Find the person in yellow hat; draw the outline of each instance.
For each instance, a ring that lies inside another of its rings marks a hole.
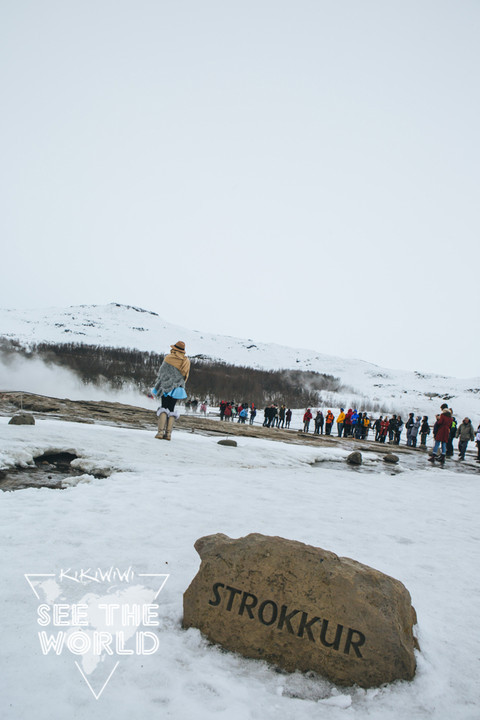
[[[190,370],[190,362],[185,353],[185,342],[177,341],[171,348],[171,352],[166,355],[160,368],[152,394],[161,399],[161,406],[157,409],[158,423],[158,431],[155,438],[170,440],[174,422],[179,416],[175,406],[178,399],[185,399],[187,395],[185,386]]]

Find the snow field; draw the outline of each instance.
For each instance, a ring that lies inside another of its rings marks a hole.
[[[0,494],[0,529],[3,575],[0,596],[2,631],[0,714],[5,719],[35,718],[39,720],[70,717],[95,719],[135,717],[260,719],[342,718],[396,720],[405,718],[477,720],[479,716],[479,668],[476,617],[480,599],[478,526],[479,476],[428,467],[421,471],[405,464],[399,474],[387,468],[359,472],[341,462],[347,452],[238,437],[238,448],[218,446],[217,439],[175,430],[170,443],[158,441],[147,431],[39,420],[35,426],[7,426],[7,418],[0,418],[0,468],[32,461],[33,457],[51,450],[74,450],[84,468],[111,465],[119,471],[100,481],[84,474],[82,483],[64,490],[30,489]],[[356,559],[401,580],[410,592],[418,617],[417,633],[421,648],[415,680],[378,689],[336,688],[326,680],[307,675],[279,673],[265,663],[245,659],[209,645],[197,630],[181,630],[182,595],[198,570],[199,558],[193,546],[198,537],[219,532],[235,538],[255,531],[295,539]],[[123,659],[98,702],[92,697],[69,654],[43,656],[37,638],[36,601],[23,573],[49,573],[64,568],[111,567],[171,574],[160,596],[160,647],[156,655]]]

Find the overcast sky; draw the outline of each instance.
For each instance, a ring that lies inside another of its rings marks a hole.
[[[189,328],[308,348],[331,354],[364,359],[388,367],[423,370],[458,376],[480,376],[479,206],[480,186],[480,3],[476,0],[169,0],[3,0],[0,4],[0,166],[2,266],[0,306],[16,308],[119,302],[142,307]]]

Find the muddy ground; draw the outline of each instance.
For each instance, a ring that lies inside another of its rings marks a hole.
[[[67,399],[60,399],[27,393],[11,392],[2,392],[0,396],[0,416],[12,416],[22,410],[38,418],[48,417],[73,422],[114,425],[131,428],[156,429],[157,419],[154,411],[139,407],[104,401],[74,401]],[[260,421],[252,425],[235,422],[220,422],[218,416],[204,417],[197,414],[184,413],[177,422],[175,428],[181,430],[223,437],[252,437],[313,446],[340,447],[344,449],[366,451],[384,454],[392,451],[396,454],[408,454],[425,453],[419,448],[408,448],[404,445],[396,446],[384,445],[367,441],[340,438],[333,436],[307,434],[294,429],[265,428]]]

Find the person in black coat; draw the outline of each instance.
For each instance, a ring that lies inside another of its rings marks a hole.
[[[394,443],[396,430],[397,428],[397,416],[393,415],[389,422],[388,430],[389,438],[389,442],[390,444]]]
[[[431,431],[428,421],[428,416],[423,416],[420,428],[421,447],[422,446],[426,447],[426,440]]]

